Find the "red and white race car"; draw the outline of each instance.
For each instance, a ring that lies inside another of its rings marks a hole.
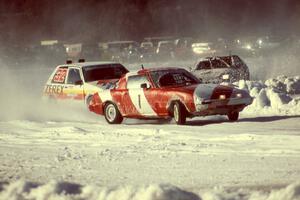
[[[247,91],[242,90],[232,87],[213,84],[203,84],[193,75],[184,69],[178,68],[154,68],[150,69],[142,69],[136,72],[129,72],[120,79],[113,88],[101,91],[94,94],[89,106],[90,111],[104,116],[108,123],[113,124],[121,123],[124,117],[143,119],[150,119],[169,118],[174,117],[176,124],[185,124],[187,117],[203,116],[220,114],[228,116],[229,120],[234,121],[238,120],[239,114],[246,106],[252,103],[252,98]]]

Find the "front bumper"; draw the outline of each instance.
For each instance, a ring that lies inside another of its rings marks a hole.
[[[246,106],[251,104],[253,102],[253,98],[252,97],[248,97],[246,98],[235,98],[223,99],[219,99],[203,100],[201,104],[197,104],[195,105],[196,109],[196,111],[192,113],[191,112],[192,116],[202,116],[219,114],[224,115],[229,113],[227,112],[237,111],[239,112],[243,110]]]

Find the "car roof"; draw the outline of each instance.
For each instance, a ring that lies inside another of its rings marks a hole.
[[[117,64],[121,64],[117,62],[107,61],[95,61],[93,62],[85,62],[75,63],[65,64],[59,65],[59,67],[62,66],[72,66],[81,67],[79,68],[85,67],[98,65],[102,65]]]
[[[107,44],[123,44],[126,43],[124,44],[129,43],[138,43],[135,41],[113,41],[111,42],[107,42]]]

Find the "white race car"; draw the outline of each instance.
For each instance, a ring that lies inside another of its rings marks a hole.
[[[119,63],[113,62],[86,62],[82,61],[77,63],[68,62],[65,64],[57,66],[49,78],[44,88],[43,97],[47,99],[57,100],[61,101],[70,100],[85,103],[88,105],[91,98],[93,94],[107,88],[111,87],[120,77],[128,72],[128,71],[124,66]]]

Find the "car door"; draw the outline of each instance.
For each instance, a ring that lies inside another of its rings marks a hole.
[[[84,96],[83,83],[79,68],[73,67],[69,67],[68,70],[67,78],[66,83],[64,87],[64,93],[67,97],[67,99],[74,100],[84,101]]]
[[[127,94],[123,97],[127,99],[126,95],[128,95],[132,103],[128,105],[127,104],[125,109],[127,113],[131,115],[136,115],[136,113],[133,113],[137,111],[140,115],[149,117],[156,116],[158,116],[157,115],[153,109],[151,104],[149,102],[145,95],[144,91],[146,88],[150,88],[150,83],[146,75],[133,75],[128,77],[127,84]]]

